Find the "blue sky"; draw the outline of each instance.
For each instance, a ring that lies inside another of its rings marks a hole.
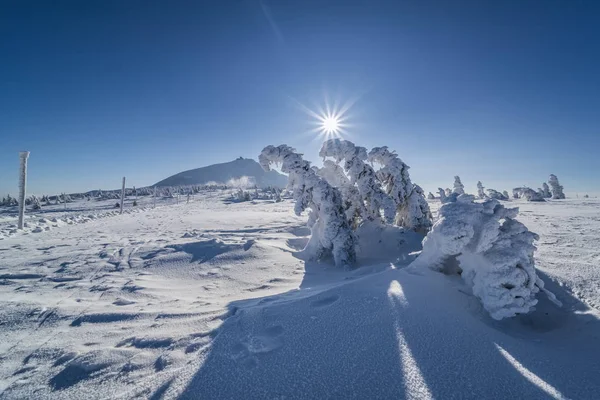
[[[306,133],[314,121],[297,106],[296,101],[309,107],[358,98],[348,114],[350,140],[365,147],[388,145],[411,167],[411,177],[428,191],[450,186],[457,173],[472,192],[478,179],[486,186],[502,190],[525,184],[538,188],[551,172],[557,175],[569,193],[600,193],[600,72],[600,3],[593,1],[514,0],[496,1],[298,1],[294,0],[150,1],[0,1],[0,195],[16,192],[19,150],[30,150],[29,191],[37,194],[119,187],[121,176],[128,176],[128,185],[147,186],[176,172],[242,157],[256,158],[265,145],[286,143],[305,153],[307,159],[318,161],[319,138]]]

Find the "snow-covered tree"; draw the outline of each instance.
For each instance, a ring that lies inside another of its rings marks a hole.
[[[479,199],[483,199],[487,198],[486,194],[485,194],[483,185],[482,185],[481,181],[478,181],[477,183],[478,197]]]
[[[429,192],[427,196],[428,199],[431,200],[435,199],[435,197],[433,193],[431,192]]]
[[[367,160],[367,152],[365,148],[354,145],[352,142],[338,139],[330,139],[325,142],[322,147],[319,154],[322,158],[331,157],[338,163],[344,160],[344,169],[348,175],[352,185],[356,185],[361,196],[365,207],[365,214],[362,219],[373,221],[381,221],[383,212],[383,220],[387,223],[392,223],[396,215],[396,205],[394,201],[383,189],[379,178],[372,167],[364,162]]]
[[[336,265],[341,266],[350,266],[356,261],[355,244],[355,238],[344,212],[343,201],[339,190],[333,187],[324,179],[317,175],[308,162],[292,148],[286,145],[274,146],[270,145],[264,148],[259,156],[259,162],[264,170],[269,171],[271,164],[280,163],[282,172],[289,174],[290,180],[293,184],[296,214],[300,215],[305,209],[310,209],[316,218],[311,227],[311,237],[304,251],[310,258],[322,258],[328,253],[332,254]]]
[[[16,198],[14,198],[9,194],[4,198],[3,197],[2,201],[1,205],[4,206],[11,207],[9,206],[14,206],[18,205],[18,202]]]
[[[510,197],[507,191],[505,190],[501,193],[505,196],[505,200],[509,200],[510,198]]]
[[[381,169],[377,171],[377,175],[383,184],[386,192],[394,201],[396,205],[396,212],[395,223],[399,226],[412,230],[425,233],[432,227],[432,216],[422,188],[412,183],[408,170],[410,168],[393,152],[389,151],[387,146],[373,148],[369,153],[368,158],[369,161],[382,165]]]
[[[545,200],[541,194],[532,189],[528,187],[519,187],[513,189],[513,197],[516,198],[524,198],[528,201],[535,202],[544,202]]]
[[[563,186],[560,185],[557,177],[553,174],[551,174],[548,182],[551,188],[552,198],[553,199],[565,199],[565,196],[563,190]]]
[[[441,188],[438,188],[438,192],[440,196],[440,200],[443,202],[444,202],[447,196],[445,190]]]
[[[494,319],[501,319],[532,311],[537,302],[536,296],[539,291],[545,292],[551,300],[560,305],[555,296],[544,287],[544,283],[536,274],[533,255],[536,248],[533,243],[539,237],[514,218],[519,213],[517,208],[507,209],[496,200],[491,199],[480,203],[473,202],[474,197],[469,195],[460,195],[455,201],[444,204],[439,211],[439,218],[423,242],[423,250],[415,262],[414,267],[428,267],[448,273],[459,273],[464,281],[471,287],[474,295],[480,299],[484,307]]]
[[[40,210],[42,207],[42,205],[39,198],[37,196],[33,195],[29,198],[31,206],[33,210]]]
[[[244,190],[240,188],[235,192],[234,191],[233,198],[237,201],[241,202],[250,201],[251,199],[250,192]]]
[[[544,198],[545,198],[545,194],[543,188],[538,188],[537,192],[539,196],[539,197]]]
[[[360,193],[357,187],[351,183],[350,179],[346,175],[342,167],[331,160],[324,160],[323,167],[316,169],[318,175],[325,179],[330,185],[340,190],[342,195],[345,214],[351,227],[355,229],[361,221],[362,216],[366,215],[366,209]]]
[[[453,193],[451,189],[450,188],[446,188],[445,190],[445,194],[447,198],[449,196]]]
[[[548,185],[546,182],[543,182],[542,186],[543,196],[545,198],[551,198],[552,196],[552,194]]]
[[[454,179],[454,186],[453,184],[454,189],[453,192],[459,194],[457,195],[465,194],[464,187],[459,176],[455,176]]]
[[[505,190],[504,193],[501,193],[493,189],[487,189],[488,195],[487,193],[487,197],[491,199],[502,200],[509,200],[508,194]]]

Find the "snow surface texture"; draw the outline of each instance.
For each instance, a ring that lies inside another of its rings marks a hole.
[[[473,201],[474,197],[470,195],[460,195],[457,199],[442,206],[439,211],[439,217],[432,230],[423,241],[423,250],[414,265],[428,267],[449,273],[460,272],[463,279],[472,289],[474,295],[482,301],[483,306],[495,320],[531,312],[537,303],[536,295],[541,289],[554,301],[556,296],[544,288],[544,283],[536,274],[533,256],[535,249],[533,241],[539,237],[530,231],[521,223],[514,219],[518,212],[517,208],[506,208],[496,200],[487,200],[481,203]]]
[[[292,201],[259,200],[239,203],[230,201],[233,190],[200,192],[188,203],[161,198],[157,207],[140,212],[95,219],[83,224],[61,224],[50,232],[20,232],[0,241],[0,398],[5,399],[386,399],[551,399],[596,399],[600,391],[598,345],[600,338],[600,250],[600,200],[574,199],[537,203],[515,200],[521,210],[518,219],[540,235],[535,255],[538,274],[564,305],[560,309],[540,295],[535,312],[500,321],[492,320],[463,280],[422,268],[406,268],[415,256],[397,259],[397,255],[420,250],[419,241],[388,231],[371,235],[373,242],[360,244],[356,255],[362,268],[349,272],[296,258],[298,250],[305,246],[309,233],[303,217],[294,216]],[[74,201],[64,213],[61,205],[46,211],[62,218],[104,213],[111,202]],[[0,215],[0,229],[15,222],[16,213]],[[435,199],[429,204],[435,214],[441,203]]]
[[[333,187],[324,179],[319,177],[308,161],[303,160],[301,155],[296,153],[294,149],[286,145],[265,147],[258,158],[262,167],[268,171],[272,163],[280,163],[282,171],[290,175],[290,180],[293,184],[294,196],[296,200],[295,209],[296,215],[300,215],[305,209],[311,209],[313,216],[309,225],[312,235],[304,251],[312,259],[316,260],[321,259],[328,254],[332,254],[337,266],[351,267],[356,261],[355,248],[355,238],[346,217],[339,190]]]

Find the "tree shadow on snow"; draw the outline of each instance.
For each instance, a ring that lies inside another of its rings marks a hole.
[[[560,310],[541,295],[537,310],[530,314],[503,321],[493,321],[482,308],[480,302],[467,291],[458,277],[450,277],[431,271],[402,270],[384,263],[351,271],[342,271],[323,263],[305,262],[305,274],[299,289],[277,295],[229,303],[226,321],[214,333],[214,339],[202,363],[180,395],[180,399],[210,398],[229,399],[300,398],[381,399],[396,398],[481,399],[532,398],[594,398],[600,390],[600,383],[595,375],[600,368],[597,340],[600,324],[593,316],[575,314],[588,308],[538,270],[540,276],[564,304]]]

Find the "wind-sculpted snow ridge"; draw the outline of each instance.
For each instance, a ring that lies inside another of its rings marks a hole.
[[[381,220],[381,210],[383,210],[383,220],[387,223],[393,223],[396,213],[396,206],[392,198],[387,194],[384,191],[376,173],[372,167],[365,163],[368,157],[365,147],[356,146],[350,141],[335,139],[330,139],[323,143],[322,147],[319,154],[322,158],[331,157],[338,163],[345,160],[344,169],[348,174],[352,185],[356,185],[366,207],[366,214],[364,218],[371,221]]]
[[[414,266],[426,266],[449,273],[457,272],[461,274],[463,280],[471,287],[475,296],[479,298],[491,317],[498,320],[532,311],[537,302],[536,296],[539,291],[545,292],[552,301],[560,305],[554,294],[544,288],[544,282],[537,276],[534,264],[533,254],[536,249],[533,242],[539,238],[535,233],[531,232],[521,223],[514,219],[518,213],[518,208],[506,208],[497,201],[492,199],[479,203],[474,202],[473,196],[461,195],[455,201],[444,204],[439,211],[439,218],[423,242],[423,249]]]
[[[395,223],[407,229],[423,232],[427,232],[431,227],[431,213],[423,191],[419,186],[412,183],[408,171],[409,167],[399,158],[395,152],[389,151],[387,147],[376,147],[371,150],[368,157],[369,161],[378,163],[384,166],[377,173],[385,188],[387,193],[396,202],[396,216]]]
[[[295,202],[295,214],[300,215],[304,210],[311,208],[313,221],[310,225],[312,235],[304,251],[309,257],[318,259],[322,258],[328,253],[332,253],[336,266],[350,266],[356,261],[355,246],[355,239],[347,220],[339,190],[333,187],[324,179],[318,176],[315,171],[305,159],[292,148],[286,145],[281,145],[277,147],[271,145],[264,148],[259,157],[259,161],[262,168],[269,172],[272,163],[281,163],[281,171],[290,175],[290,182],[293,182],[293,190]]]

